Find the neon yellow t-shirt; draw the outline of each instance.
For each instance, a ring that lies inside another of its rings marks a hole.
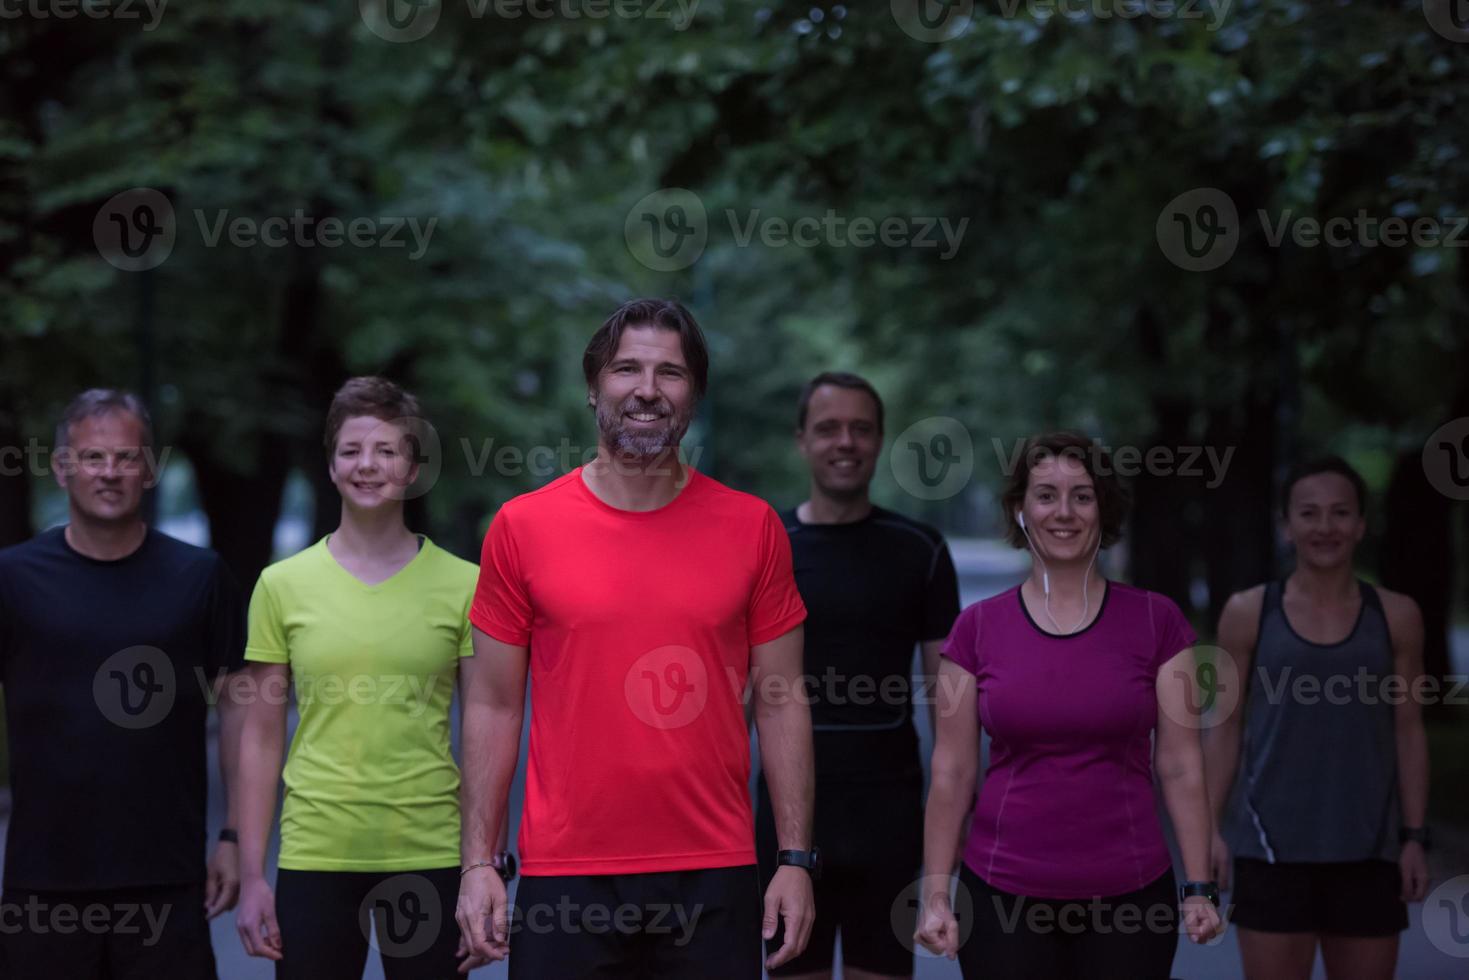
[[[285,766],[279,867],[290,870],[399,871],[459,866],[459,771],[450,751],[450,711],[460,658],[473,654],[467,613],[478,569],[423,539],[419,553],[393,577],[370,587],[353,576],[330,555],[325,538],[297,554],[264,569],[250,602],[246,660],[289,664],[300,717]]]

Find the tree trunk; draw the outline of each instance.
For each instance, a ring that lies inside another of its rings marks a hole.
[[[1196,552],[1196,536],[1190,524],[1189,505],[1194,493],[1190,482],[1171,474],[1152,474],[1145,465],[1134,480],[1129,553],[1131,577],[1135,585],[1166,595],[1187,612],[1191,610],[1190,585],[1191,558]],[[1189,399],[1174,396],[1154,398],[1155,428],[1151,445],[1175,448],[1189,444],[1189,421],[1193,406]],[[1140,347],[1149,365],[1161,373],[1167,370],[1167,358],[1161,326],[1149,309],[1142,308],[1136,318]]]
[[[32,536],[30,457],[25,454],[25,446],[13,399],[8,391],[0,391],[0,454],[0,493],[0,548],[25,541]]]

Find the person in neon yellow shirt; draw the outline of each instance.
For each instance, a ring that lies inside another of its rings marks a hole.
[[[335,394],[325,432],[331,478],[342,497],[341,525],[321,541],[264,570],[251,599],[246,657],[254,686],[242,735],[240,820],[242,892],[236,925],[248,954],[275,960],[277,980],[361,980],[371,936],[379,950],[387,980],[450,977],[483,961],[461,955],[454,914],[459,880],[459,771],[450,750],[450,713],[460,658],[473,655],[467,615],[478,569],[407,530],[402,498],[419,474],[412,443],[422,415],[415,397],[382,378],[353,377]],[[285,767],[278,880],[273,892],[264,868],[285,739],[288,691],[294,685],[300,718]]]

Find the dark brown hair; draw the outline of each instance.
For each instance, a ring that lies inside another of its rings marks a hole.
[[[707,346],[702,331],[690,312],[676,300],[643,298],[624,302],[594,333],[584,352],[583,371],[589,389],[596,390],[599,375],[616,353],[623,331],[632,327],[651,326],[676,332],[680,335],[683,355],[688,369],[692,373],[695,399],[702,399],[707,388],[709,359]]]
[[[1295,485],[1306,477],[1328,473],[1333,473],[1346,478],[1355,491],[1360,515],[1365,515],[1367,492],[1365,481],[1358,471],[1339,456],[1332,455],[1316,458],[1295,465],[1291,470],[1285,482],[1281,502],[1281,516],[1288,518],[1291,494]]]
[[[882,400],[875,388],[865,379],[851,372],[829,371],[818,374],[804,385],[798,397],[797,414],[797,430],[803,430],[807,419],[810,400],[818,388],[828,385],[866,392],[876,404],[878,431],[883,432],[884,408]]]
[[[335,393],[327,414],[324,443],[328,456],[335,454],[337,437],[346,420],[353,417],[367,416],[400,424],[413,436],[418,436],[420,427],[426,424],[418,400],[410,393],[392,381],[376,376],[360,376],[348,379]]]
[[[1006,539],[1015,548],[1025,548],[1029,545],[1014,516],[1022,507],[1028,489],[1031,470],[1045,458],[1073,458],[1081,464],[1091,478],[1096,495],[1100,522],[1100,548],[1107,548],[1118,541],[1130,501],[1129,493],[1117,476],[1109,451],[1086,435],[1071,430],[1036,435],[1027,439],[1013,469],[1006,474],[1001,500],[1006,526]]]

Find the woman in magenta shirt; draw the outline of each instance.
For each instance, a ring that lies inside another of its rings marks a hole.
[[[1217,889],[1207,879],[1211,828],[1197,721],[1184,680],[1193,677],[1193,633],[1176,605],[1160,595],[1105,580],[1096,569],[1096,554],[1118,538],[1126,501],[1106,452],[1081,435],[1062,433],[1031,439],[1003,494],[1013,544],[1033,551],[1032,573],[1023,585],[965,609],[946,641],[938,688],[942,696],[926,813],[923,912],[917,939],[932,951],[959,959],[965,978],[1168,979],[1179,929],[1180,892],[1185,927],[1194,942],[1205,942],[1218,930]],[[1176,885],[1153,793],[1155,770],[1183,856],[1185,884]],[[949,899],[950,880],[971,802],[974,808],[955,900]],[[981,725],[991,738],[990,762],[976,803]]]

